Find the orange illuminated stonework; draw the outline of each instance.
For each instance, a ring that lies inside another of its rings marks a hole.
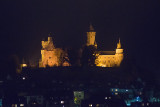
[[[120,38],[118,44],[117,42],[117,47],[115,51],[97,51],[95,52],[96,58],[95,62],[96,66],[103,67],[119,67],[123,59],[123,49],[121,47]],[[91,31],[87,32],[87,41],[86,45],[89,46],[95,46],[97,49],[97,45],[95,40],[96,32],[95,33],[94,29],[92,25],[90,25],[90,30]]]
[[[43,67],[64,66],[71,66],[68,61],[69,61],[67,52],[60,48],[55,48],[54,44],[53,43],[52,37],[48,37],[48,40],[46,41],[42,41],[41,58],[39,62],[39,67]],[[115,51],[97,51],[92,55],[95,55],[95,65],[101,67],[118,67],[120,66],[122,61],[123,61],[124,54],[123,53],[123,49],[121,47],[121,43],[119,38],[119,42],[117,44],[117,49],[116,47]],[[87,39],[86,46],[94,46],[97,50],[97,44],[95,39],[96,35],[96,33],[92,25],[90,25],[90,30],[91,31],[87,32]],[[67,60],[64,60],[65,59]]]
[[[97,66],[106,67],[119,67],[123,59],[123,49],[121,49],[120,39],[118,45],[117,43],[117,47],[116,51],[98,51],[96,52],[97,58],[95,61],[95,63]]]
[[[42,41],[41,57],[40,61],[39,62],[39,67],[45,67],[50,66],[48,67],[59,66],[70,66],[70,64],[62,59],[65,57],[67,57],[65,52],[60,48],[55,48],[54,43],[53,45],[52,37],[48,37],[48,41]]]

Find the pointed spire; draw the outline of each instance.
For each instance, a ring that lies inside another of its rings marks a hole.
[[[91,32],[95,30],[94,29],[91,23],[90,24],[90,28],[89,29]]]
[[[117,43],[117,49],[121,49],[120,37],[119,39],[119,43]]]

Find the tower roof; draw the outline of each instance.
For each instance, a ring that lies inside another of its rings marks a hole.
[[[100,54],[98,55],[115,55],[116,51],[96,51]]]
[[[121,49],[120,37],[119,39],[119,43],[117,43],[117,49]]]
[[[89,29],[90,31],[94,31],[94,29],[91,23]]]

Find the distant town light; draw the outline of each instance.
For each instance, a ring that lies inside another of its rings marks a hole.
[[[115,95],[118,95],[118,93],[115,93]]]
[[[12,107],[17,107],[17,104],[12,104]]]
[[[140,97],[138,97],[140,96],[136,97],[136,101],[139,102],[140,101]]]
[[[92,107],[92,104],[89,104],[89,107]]]
[[[23,77],[21,78],[24,80],[27,78]]]
[[[20,104],[21,107],[25,106],[23,105],[25,104]]]
[[[64,104],[64,101],[61,101],[61,104]]]
[[[138,93],[141,95],[142,95],[142,92]]]
[[[27,67],[27,64],[22,64],[22,67]]]

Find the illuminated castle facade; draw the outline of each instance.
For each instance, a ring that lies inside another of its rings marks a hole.
[[[68,56],[68,55],[65,51],[60,48],[55,48],[54,44],[53,43],[52,37],[49,36],[48,39],[48,41],[42,41],[41,58],[39,62],[39,67],[45,67],[50,66],[48,67],[59,66],[71,66],[68,61],[69,61]],[[117,44],[117,49],[116,47],[115,51],[96,51],[94,54],[96,59],[95,60],[95,65],[101,67],[119,67],[123,59],[123,49],[121,47],[120,38],[119,41]],[[90,29],[88,33],[87,31],[87,39],[86,46],[94,46],[97,50],[97,44],[95,39],[96,35],[96,33],[92,25],[90,25]]]
[[[115,51],[96,51],[95,54],[96,58],[95,62],[96,66],[103,67],[119,67],[123,59],[123,49],[121,47],[120,38],[119,41],[117,44],[117,49],[116,47]],[[89,46],[95,46],[97,49],[97,45],[95,40],[96,32],[95,33],[94,29],[92,25],[90,25],[90,30],[91,31],[87,32],[87,41],[86,45]]]
[[[48,67],[59,66],[69,66],[69,63],[64,59],[67,59],[67,53],[63,50],[60,48],[55,48],[54,44],[53,43],[52,37],[49,36],[48,39],[48,41],[42,41],[41,57],[40,61],[39,62],[39,67],[45,67],[50,66]]]

